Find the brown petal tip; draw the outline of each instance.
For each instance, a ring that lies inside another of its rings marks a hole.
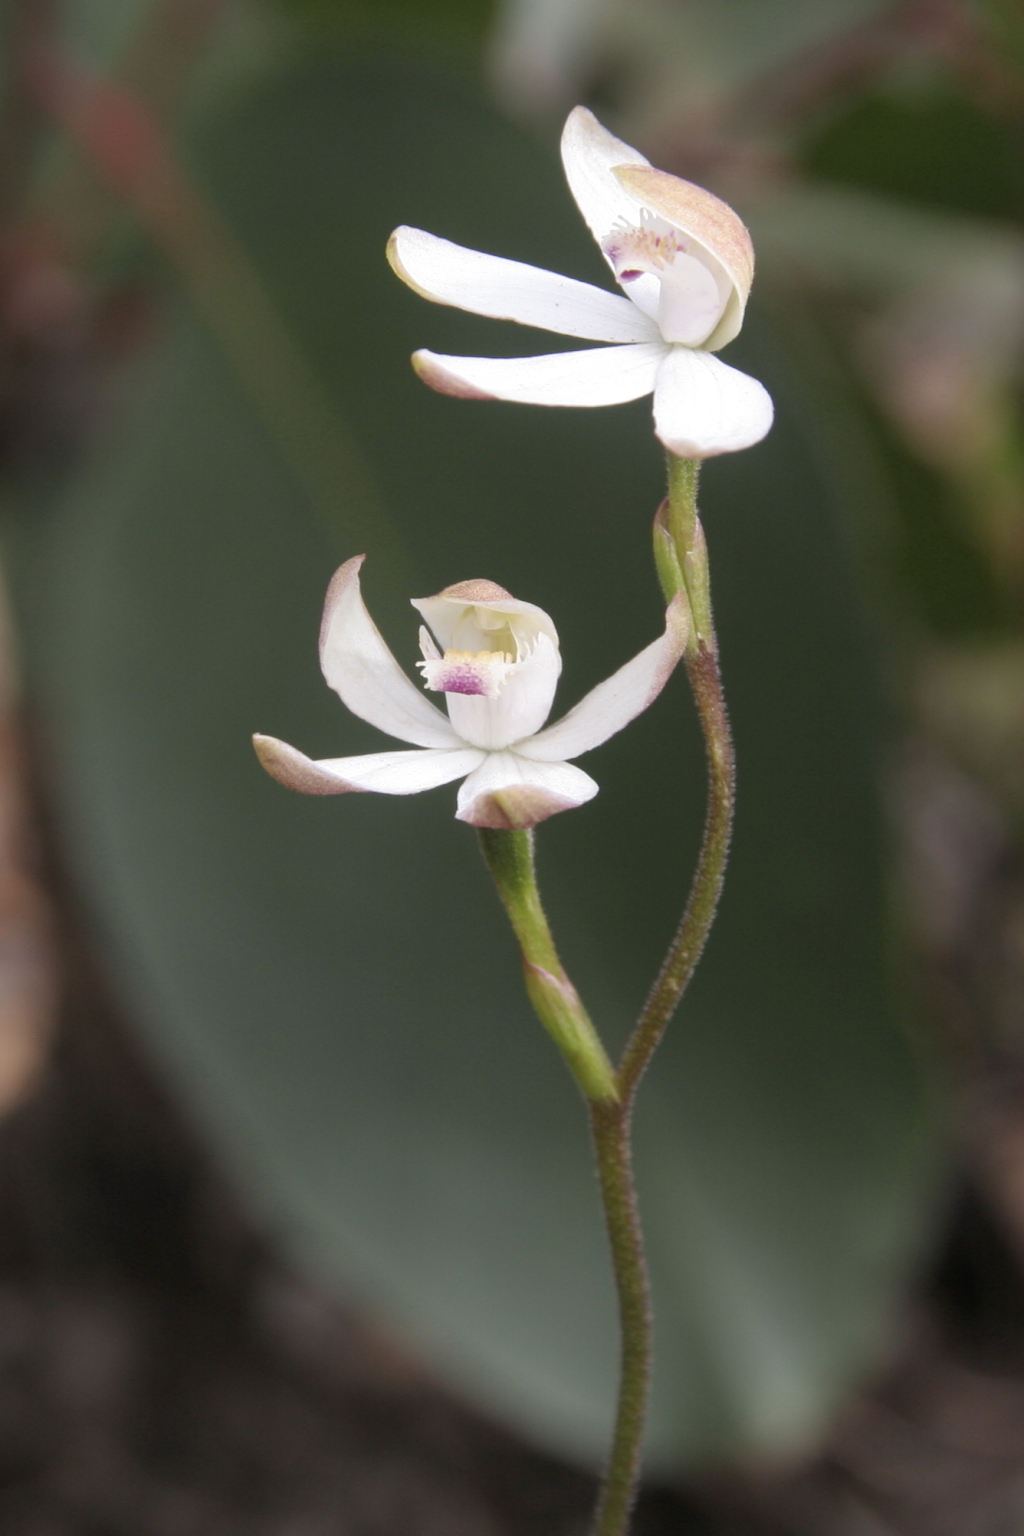
[[[514,601],[512,594],[497,584],[485,579],[472,579],[450,585],[436,595],[441,598],[472,603],[479,602],[494,602],[506,600]]]
[[[446,369],[439,363],[436,357],[428,352],[422,350],[412,354],[412,366],[420,379],[437,392],[458,398],[467,399],[492,400],[496,397],[469,384]]]
[[[253,745],[260,763],[270,776],[287,788],[303,793],[320,796],[340,794],[357,791],[357,787],[328,772],[296,749],[275,738],[255,733],[253,737]]]
[[[614,167],[615,177],[625,189],[654,212],[695,238],[720,260],[736,284],[741,304],[745,304],[752,283],[754,271],[754,251],[748,230],[739,215],[724,201],[700,186],[653,167],[632,165]]]

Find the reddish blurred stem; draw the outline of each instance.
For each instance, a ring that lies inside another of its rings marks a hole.
[[[49,49],[40,48],[29,61],[31,83],[39,101],[136,217],[184,278],[201,315],[313,505],[338,552],[350,554],[352,547],[370,547],[386,556],[397,581],[408,558],[383,506],[370,474],[342,419],[273,303],[253,263],[226,223],[185,172],[155,115],[133,89],[107,76],[98,76]]]

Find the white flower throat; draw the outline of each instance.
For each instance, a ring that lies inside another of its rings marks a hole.
[[[418,665],[428,690],[444,693],[449,717],[463,739],[488,750],[498,750],[540,729],[550,709],[561,664],[556,639],[540,630],[535,616],[494,607],[450,601],[446,604],[432,604],[426,615],[444,647],[443,652],[427,628],[420,629],[420,645],[423,659]]]
[[[456,643],[441,652],[426,627],[420,630],[420,646],[424,660],[418,664],[428,690],[496,699],[510,674],[524,658],[524,650],[529,648],[513,630],[509,614],[475,607],[467,610],[455,627],[452,639]]]
[[[518,662],[507,652],[447,649],[441,655],[425,631],[421,636],[421,646],[425,659],[417,664],[424,677],[425,685],[429,690],[495,699],[500,694],[510,673]],[[428,645],[435,654],[428,653]]]
[[[643,209],[639,226],[621,222],[601,244],[617,278],[638,307],[656,319],[666,342],[698,348],[713,333],[727,305],[731,284],[722,266],[704,247],[661,218]]]

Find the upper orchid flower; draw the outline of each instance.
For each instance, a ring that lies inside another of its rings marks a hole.
[[[557,632],[541,608],[519,601],[491,581],[475,580],[448,587],[437,596],[413,601],[433,632],[420,628],[425,687],[446,694],[447,718],[421,693],[397,663],[364,607],[359,584],[360,555],[342,565],[328,589],[320,635],[321,668],[328,683],[355,715],[420,749],[315,761],[275,738],[258,735],[253,740],[264,768],[285,785],[314,795],[369,791],[400,795],[429,789],[468,775],[458,795],[457,818],[483,828],[524,828],[594,797],[599,787],[588,775],[567,761],[596,747],[623,728],[658,696],[685,647],[689,623],[684,598],[677,598],[667,612],[665,633],[589,694],[555,725],[541,729],[550,711],[561,666]]]
[[[655,431],[665,447],[682,458],[702,458],[751,446],[766,434],[774,417],[771,398],[760,383],[711,355],[738,334],[753,276],[753,250],[746,226],[726,203],[693,184],[652,167],[641,154],[610,134],[586,108],[571,111],[562,136],[562,158],[570,190],[627,298],[526,264],[472,251],[411,227],[399,227],[390,238],[387,255],[396,273],[419,294],[435,302],[613,346],[515,359],[451,357],[420,349],[412,359],[420,378],[439,391],[459,396],[565,406],[595,406],[625,402],[653,392]]]

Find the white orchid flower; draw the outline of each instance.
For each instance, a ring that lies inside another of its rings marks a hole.
[[[413,228],[402,226],[391,235],[387,256],[396,273],[421,296],[439,303],[611,346],[514,359],[451,357],[420,349],[412,357],[417,373],[433,388],[452,395],[561,406],[598,406],[625,402],[653,392],[655,433],[670,451],[684,458],[703,458],[748,447],[765,436],[773,420],[772,400],[762,384],[711,355],[738,334],[753,276],[754,254],[746,226],[728,205],[702,188],[651,166],[641,154],[609,133],[586,108],[571,111],[562,136],[562,157],[570,190],[626,297],[522,263],[473,251]]]
[[[551,708],[561,664],[557,631],[542,609],[518,600],[492,582],[477,579],[449,587],[436,596],[412,601],[430,627],[420,629],[425,687],[445,694],[447,716],[432,704],[403,671],[376,628],[361,598],[359,574],[361,555],[342,565],[328,588],[320,636],[321,668],[328,683],[355,715],[419,749],[315,761],[277,739],[257,734],[253,740],[262,764],[273,777],[292,789],[319,795],[366,791],[405,796],[463,778],[456,817],[479,827],[522,829],[591,799],[599,790],[593,779],[567,761],[593,749],[619,731],[656,699],[685,649],[689,620],[684,598],[677,597],[667,611],[665,633],[594,690],[556,724],[541,730]]]

